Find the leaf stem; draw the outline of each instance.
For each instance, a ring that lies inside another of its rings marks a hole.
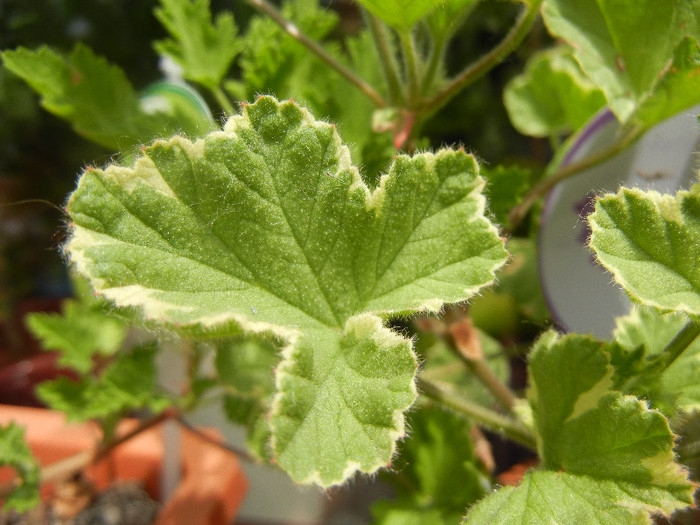
[[[419,82],[418,75],[417,56],[413,39],[410,30],[403,30],[398,33],[406,66],[408,83],[408,106],[412,108],[418,103],[419,91]]]
[[[449,389],[429,380],[418,378],[418,389],[427,397],[444,405],[456,411],[497,432],[502,432],[513,440],[534,450],[537,448],[536,437],[532,431],[519,422],[466,399],[453,393]]]
[[[381,95],[370,85],[351,70],[332,56],[316,42],[300,31],[300,30],[295,24],[288,20],[273,6],[265,0],[247,0],[251,5],[269,17],[282,28],[285,32],[312,52],[328,65],[334,69],[359,89],[378,107],[385,107],[387,104]]]
[[[464,88],[473,83],[498,64],[515,49],[516,49],[528,33],[537,15],[539,7],[543,0],[530,0],[525,7],[509,32],[500,43],[464,70],[443,89],[431,97],[423,101],[420,110],[426,113],[434,113]]]
[[[432,86],[436,72],[443,57],[446,41],[443,37],[439,39],[433,39],[433,43],[427,68],[423,77],[421,85],[421,94],[426,94]]]
[[[663,352],[665,368],[668,368],[700,335],[700,322],[691,320],[689,320],[686,324],[666,347]]]
[[[235,111],[234,107],[228,97],[221,88],[218,86],[210,90],[213,95],[223,110],[229,115],[234,115]]]
[[[382,64],[382,69],[384,73],[388,88],[390,100],[392,104],[403,104],[405,100],[404,94],[402,88],[402,84],[398,70],[398,66],[390,44],[387,38],[386,27],[377,17],[366,11],[367,15],[367,22]]]
[[[507,411],[512,414],[518,397],[495,374],[484,359],[477,333],[470,318],[464,318],[459,321],[451,323],[448,327],[448,332],[452,340],[450,346],[456,348],[458,355],[480,381],[494,396]]]
[[[545,176],[524,196],[522,201],[509,212],[509,231],[513,231],[524,218],[531,207],[552,188],[557,184],[570,177],[604,162],[624,150],[640,137],[643,131],[642,127],[633,127],[619,139],[608,147],[581,160],[567,165],[557,170],[551,175],[547,175],[553,168],[558,166],[563,156],[558,153],[545,172]],[[571,145],[571,141],[566,143]]]

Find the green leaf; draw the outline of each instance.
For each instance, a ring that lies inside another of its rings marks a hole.
[[[495,221],[500,224],[507,224],[509,211],[522,200],[523,197],[530,187],[530,182],[532,178],[532,173],[527,169],[514,165],[508,166],[502,165],[498,165],[493,168],[486,170],[483,174],[487,184],[485,190],[488,200],[488,209],[493,215]]]
[[[546,0],[542,11],[546,25],[552,34],[570,44],[574,50],[574,56],[590,79],[604,92],[610,107],[621,122],[627,122],[639,107],[653,92],[663,76],[669,73],[669,67],[677,46],[686,35],[697,37],[698,29],[697,16],[698,6],[696,2],[689,3],[685,0],[671,0],[660,2],[653,0],[641,0],[633,2],[626,0]],[[673,93],[682,93],[689,97],[674,102],[673,106],[683,109],[696,103],[699,95],[691,93],[691,87],[683,88],[677,85]],[[649,36],[654,35],[654,46],[649,45]]]
[[[261,459],[269,461],[269,441],[271,437],[267,418],[275,388],[274,369],[280,363],[279,347],[272,340],[249,336],[243,337],[239,336],[218,343],[215,362],[220,384],[224,385],[226,396],[224,402],[225,413],[230,420],[246,426],[248,431],[247,442],[249,449]]]
[[[0,467],[10,466],[14,470],[20,481],[4,498],[3,509],[12,510],[21,513],[32,509],[40,504],[39,484],[40,478],[39,463],[34,457],[24,438],[24,430],[12,422],[6,426],[0,426]]]
[[[2,53],[3,62],[8,69],[22,78],[41,95],[43,107],[52,113],[70,122],[77,133],[112,150],[122,150],[138,144],[146,143],[158,136],[168,136],[183,130],[199,135],[212,129],[211,119],[199,114],[193,121],[191,115],[166,103],[165,107],[142,106],[134,89],[120,68],[95,55],[88,47],[78,44],[67,59],[46,47],[42,47],[35,51],[20,48]]]
[[[426,22],[428,27],[434,40],[439,40],[446,41],[458,30],[461,24],[477,3],[477,0],[443,0],[427,15]]]
[[[293,103],[263,97],[229,120],[224,129],[194,143],[179,137],[146,147],[132,169],[113,166],[85,171],[68,207],[75,225],[66,249],[77,269],[90,278],[96,290],[119,305],[138,308],[145,319],[192,331],[273,333],[286,343],[276,375],[277,392],[271,418],[276,459],[296,480],[329,485],[340,482],[358,469],[371,472],[390,461],[396,441],[404,432],[403,412],[414,401],[416,364],[409,340],[382,326],[382,319],[393,314],[438,310],[444,303],[465,300],[493,279],[493,271],[504,263],[505,251],[496,230],[483,216],[484,200],[474,158],[459,150],[398,157],[375,191],[366,188],[333,126],[319,121]]]
[[[643,101],[635,118],[639,123],[648,128],[700,102],[700,49],[697,42],[694,38],[688,37],[681,41],[674,53],[673,60],[665,73],[656,85],[653,94]]]
[[[530,356],[531,385],[529,395],[536,427],[542,470],[527,473],[518,488],[506,488],[476,505],[468,515],[468,523],[571,523],[611,525],[625,523],[652,524],[651,513],[669,513],[692,502],[693,485],[687,480],[687,472],[674,461],[674,437],[664,416],[636,398],[611,390],[613,371],[602,345],[593,338],[575,335],[560,337],[550,331],[538,341]]]
[[[76,382],[64,377],[42,383],[37,388],[38,396],[53,409],[65,412],[70,421],[84,421],[92,419],[103,419],[107,420],[117,418],[129,411],[148,408],[155,412],[160,412],[169,406],[169,401],[157,391],[157,375],[154,360],[155,346],[149,346],[141,348],[134,348],[130,352],[121,354],[96,378],[86,376]]]
[[[434,0],[359,0],[359,3],[384,22],[396,29],[400,31],[408,31],[421,19],[437,7],[438,3]],[[446,2],[443,0],[440,3],[455,4],[456,0],[449,0]]]
[[[68,300],[63,303],[63,310],[61,314],[33,313],[27,317],[27,324],[32,334],[40,340],[44,350],[60,350],[59,363],[63,366],[71,367],[81,373],[88,373],[93,368],[93,355],[113,355],[120,347],[126,334],[126,325],[120,320],[103,312],[100,308],[77,301]]]
[[[169,57],[182,67],[184,78],[197,82],[210,89],[216,89],[221,83],[235,58],[243,50],[243,43],[237,36],[237,28],[232,14],[228,12],[219,13],[213,21],[208,0],[160,0],[160,7],[155,9],[154,14],[171,36],[171,38],[154,42],[154,47],[158,53]]]
[[[399,518],[407,519],[412,515],[424,519],[423,523],[454,524],[463,516],[465,507],[483,497],[490,489],[490,483],[480,469],[472,447],[471,434],[471,424],[459,416],[432,406],[426,406],[410,415],[411,436],[402,444],[399,458],[395,462],[396,475],[385,477],[395,485],[397,500],[382,501],[371,508],[376,524],[400,523]]]
[[[662,355],[664,350],[685,325],[688,320],[686,316],[673,313],[662,314],[652,308],[635,308],[629,315],[617,319],[614,338],[633,360],[638,362],[636,374],[627,374],[624,378],[628,382],[643,374],[643,381],[635,381],[631,393],[649,400],[669,417],[673,416],[678,409],[688,414],[700,408],[700,340],[696,340],[674,361],[660,372],[654,367],[648,371],[645,366],[649,361]]]
[[[511,523],[526,525],[540,525],[544,523],[587,525],[649,525],[655,522],[648,515],[662,509],[668,514],[679,507],[678,502],[664,490],[651,487],[639,487],[634,484],[549,471],[527,472],[519,486],[501,489],[478,504],[470,511],[463,523],[470,525],[499,525]]]
[[[504,102],[511,121],[516,129],[523,134],[538,137],[556,136],[569,133],[583,126],[605,103],[605,96],[584,74],[572,56],[572,50],[567,46],[559,46],[555,48],[540,52],[530,58],[527,64],[525,72],[509,81],[504,90]]]
[[[656,192],[622,188],[616,195],[610,194],[598,199],[595,210],[588,218],[592,231],[590,242],[599,262],[614,275],[615,280],[636,301],[662,310],[684,312],[696,317],[700,316],[700,267],[697,263],[700,258],[700,195],[684,191],[677,192],[676,196],[660,194]]]

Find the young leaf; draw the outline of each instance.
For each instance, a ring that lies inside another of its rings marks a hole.
[[[220,13],[213,21],[208,0],[161,0],[160,7],[155,9],[154,14],[170,34],[171,38],[155,42],[154,47],[159,54],[169,56],[183,68],[183,77],[211,89],[218,88],[236,56],[240,53],[243,47],[242,41],[237,38],[237,30],[232,14],[228,12]]]
[[[504,90],[504,102],[511,121],[518,131],[523,134],[538,137],[556,136],[574,131],[585,124],[605,103],[605,96],[584,74],[572,56],[572,50],[567,46],[560,46],[532,56],[528,62],[525,72],[509,81]]]
[[[552,34],[570,44],[574,50],[574,56],[590,79],[604,92],[610,107],[620,121],[627,122],[639,107],[653,92],[661,78],[672,70],[670,65],[677,47],[685,36],[698,37],[697,3],[684,0],[670,0],[663,2],[652,0],[642,0],[631,2],[624,0],[610,0],[603,2],[583,0],[546,0],[542,11],[546,25]],[[685,95],[683,99],[674,101],[673,106],[680,110],[694,105],[698,100],[697,90],[677,86],[673,93]],[[650,46],[648,41],[649,35],[655,35],[654,45]],[[649,127],[653,122],[645,122]]]
[[[674,416],[678,409],[688,414],[700,408],[700,340],[695,340],[679,357],[660,373],[654,369],[647,371],[644,367],[645,362],[641,362],[639,373],[644,374],[644,382],[635,381],[634,388],[631,393],[649,400],[669,417]],[[663,351],[685,325],[688,319],[684,315],[672,313],[662,314],[654,309],[640,307],[633,310],[629,315],[617,319],[613,338],[629,355],[634,356],[637,349],[642,348],[641,357],[647,360],[663,355]],[[631,375],[625,378],[628,382],[637,376]]]
[[[9,425],[0,427],[0,467],[9,466],[14,470],[19,478],[19,482],[5,498],[3,504],[3,509],[12,510],[21,513],[36,507],[40,503],[39,486],[40,475],[38,462],[34,457],[24,438],[24,429],[11,422]]]
[[[643,304],[667,311],[684,312],[696,317],[700,316],[700,267],[697,263],[700,258],[700,194],[683,191],[678,192],[676,196],[660,194],[654,191],[645,192],[639,189],[621,188],[617,194],[610,194],[598,199],[594,213],[587,217],[592,231],[590,243],[600,263],[613,274],[616,282],[622,286],[632,298]]]
[[[664,417],[636,398],[611,390],[613,371],[601,344],[592,338],[574,335],[560,338],[551,331],[537,342],[530,356],[531,387],[529,396],[539,440],[538,446],[543,470],[527,473],[518,488],[506,488],[476,505],[468,515],[470,523],[571,523],[616,525],[625,523],[652,524],[651,513],[669,513],[692,502],[693,485],[687,480],[687,473],[674,460],[674,438]]]
[[[126,325],[118,319],[103,312],[99,307],[72,300],[64,301],[62,314],[34,313],[27,316],[27,325],[34,336],[40,339],[45,350],[60,350],[59,363],[63,366],[71,367],[82,373],[88,373],[93,367],[93,356],[98,354],[107,355],[114,354],[120,347],[126,334]]]
[[[85,376],[78,383],[66,378],[61,378],[40,384],[37,389],[38,396],[53,409],[65,412],[69,420],[84,421],[91,419],[110,419],[118,417],[128,411],[146,408],[158,413],[168,407],[169,402],[164,396],[157,393],[157,377],[154,361],[155,347],[149,346],[141,348],[134,348],[131,352],[123,354],[96,378]]]
[[[358,0],[361,4],[376,16],[387,24],[400,31],[409,31],[418,21],[437,7],[438,3],[433,0]],[[452,4],[460,3],[460,0],[448,0],[447,3]]]
[[[484,217],[483,183],[473,158],[460,150],[398,157],[375,191],[366,188],[333,126],[318,121],[296,104],[263,97],[229,120],[224,129],[194,143],[180,137],[154,143],[131,168],[111,167],[85,171],[68,205],[75,225],[66,249],[79,272],[89,276],[96,290],[119,305],[137,307],[145,319],[189,330],[271,332],[286,342],[276,379],[277,390],[271,418],[276,460],[298,481],[329,485],[340,482],[357,470],[371,472],[390,461],[397,440],[405,432],[402,412],[414,402],[416,361],[409,340],[384,327],[381,319],[393,314],[438,310],[444,303],[465,300],[490,281],[506,255],[497,231]]]
[[[462,418],[438,408],[427,406],[410,415],[411,436],[402,443],[400,455],[395,465],[397,478],[387,475],[387,481],[393,481],[398,496],[396,500],[381,501],[371,507],[375,525],[385,525],[393,523],[406,523],[399,520],[413,518],[418,523],[455,524],[463,515],[465,506],[484,496],[490,488],[490,483],[480,470],[473,449],[471,439],[471,424]]]

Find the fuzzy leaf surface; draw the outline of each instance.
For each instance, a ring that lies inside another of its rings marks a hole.
[[[154,46],[158,53],[168,56],[182,67],[184,77],[212,89],[217,88],[226,74],[233,61],[243,48],[243,42],[237,38],[238,31],[231,13],[221,13],[213,19],[210,9],[209,0],[161,0],[160,5],[153,13],[170,34],[171,38],[155,42]]]
[[[298,481],[330,485],[342,481],[358,469],[371,472],[390,461],[396,441],[404,432],[403,412],[414,401],[416,361],[409,340],[384,327],[381,320],[392,314],[437,310],[444,302],[462,301],[493,280],[493,273],[505,260],[504,246],[495,229],[484,216],[483,184],[474,159],[460,150],[398,158],[373,192],[366,187],[333,126],[319,121],[294,103],[263,97],[229,120],[224,129],[194,143],[178,137],[148,147],[132,168],[112,167],[86,170],[68,206],[75,225],[67,250],[77,269],[90,278],[96,290],[120,306],[137,308],[145,319],[196,332],[271,332],[284,341],[283,359],[276,372],[277,390],[270,419],[276,461]]]
[[[663,2],[644,0],[633,2],[626,0],[547,0],[543,5],[543,17],[548,28],[552,34],[570,44],[574,50],[574,55],[588,77],[604,92],[610,107],[620,121],[627,122],[645,100],[652,96],[660,80],[672,70],[671,63],[678,54],[677,48],[685,36],[697,38],[700,27],[698,21],[699,3],[682,0],[671,0]],[[673,106],[681,106],[678,110],[693,106],[698,100],[697,90],[679,88],[676,93],[687,95],[682,99],[674,101]],[[654,45],[650,46],[648,42],[649,35],[655,35]],[[654,123],[649,121],[642,124],[649,126]]]
[[[662,195],[657,192],[623,188],[616,194],[610,194],[598,199],[595,210],[588,218],[592,231],[590,242],[599,262],[614,275],[615,280],[636,301],[662,310],[684,312],[696,318],[700,315],[700,245],[700,193],[681,191],[674,195]]]
[[[613,370],[601,343],[589,337],[574,335],[560,337],[550,331],[537,342],[530,356],[531,386],[529,396],[538,437],[542,470],[527,473],[518,488],[506,488],[480,502],[469,514],[467,523],[517,523],[650,524],[653,512],[667,514],[692,502],[693,485],[687,480],[687,472],[674,461],[674,437],[664,416],[658,411],[650,410],[644,402],[611,389]]]

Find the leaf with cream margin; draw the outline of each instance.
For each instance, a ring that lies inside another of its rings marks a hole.
[[[550,331],[538,341],[530,356],[531,386],[528,394],[537,432],[541,469],[526,473],[520,485],[503,489],[481,501],[468,514],[466,523],[484,524],[517,523],[527,524],[556,523],[594,524],[598,525],[651,524],[653,513],[668,514],[691,503],[694,486],[687,480],[687,472],[674,461],[674,437],[664,416],[658,411],[650,410],[644,402],[611,389],[613,371],[603,344],[589,337],[576,335],[561,337]]]
[[[613,335],[621,350],[616,357],[625,365],[625,369],[637,373],[625,374],[620,378],[633,385],[630,393],[649,400],[668,417],[675,416],[678,411],[688,414],[700,409],[700,339],[697,339],[688,346],[684,352],[669,365],[660,369],[653,364],[663,355],[664,350],[689,321],[686,315],[675,313],[667,313],[663,314],[652,308],[636,307],[630,314],[616,319],[616,327]]]
[[[595,252],[598,260],[636,302],[662,310],[682,312],[698,318],[700,314],[700,202],[700,192],[679,191],[675,196],[651,191],[622,188],[615,194],[608,194],[598,199],[594,212],[588,218],[592,231],[590,245]]]
[[[404,433],[404,411],[414,402],[416,363],[411,341],[382,325],[388,316],[440,309],[445,302],[464,301],[494,279],[494,271],[504,263],[507,254],[494,226],[484,216],[483,184],[474,158],[461,150],[398,157],[373,192],[366,187],[333,125],[314,120],[311,114],[290,101],[281,103],[270,97],[261,97],[227,122],[225,128],[193,143],[180,137],[148,146],[132,168],[87,169],[67,207],[74,223],[66,251],[79,272],[89,277],[95,290],[121,307],[134,307],[148,321],[197,333],[232,334],[236,332],[271,333],[284,341],[283,359],[276,370],[276,392],[270,417],[274,458],[297,481],[327,486],[342,482],[358,470],[372,472],[391,461],[396,442]]]

